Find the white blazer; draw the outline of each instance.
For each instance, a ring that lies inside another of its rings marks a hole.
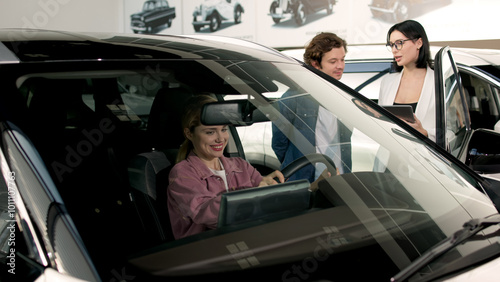
[[[423,128],[427,130],[428,136],[431,140],[436,141],[436,125],[435,92],[435,88],[434,71],[428,66],[422,90],[415,112],[415,114],[422,124]],[[393,73],[386,76],[382,79],[380,88],[378,104],[381,105],[393,105],[401,79],[403,71],[399,72]]]

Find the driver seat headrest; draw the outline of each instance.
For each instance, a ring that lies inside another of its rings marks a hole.
[[[182,116],[184,107],[186,103],[193,94],[190,90],[184,87],[179,87],[177,88],[163,88],[159,90],[153,102],[150,113],[147,128],[152,147],[159,150],[166,149],[178,149],[184,140],[184,136],[181,123]]]

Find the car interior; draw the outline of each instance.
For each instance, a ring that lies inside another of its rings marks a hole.
[[[500,121],[500,114],[497,107],[494,105],[499,105],[500,90],[489,85],[475,76],[462,71],[461,76],[462,84],[468,95],[469,99],[468,103],[469,105],[469,112],[471,119],[471,125],[473,129],[482,128],[493,130],[497,122]]]
[[[173,240],[166,209],[166,193],[161,193],[168,183],[168,172],[175,162],[177,151],[184,138],[179,124],[183,103],[192,95],[186,87],[169,88],[164,85],[157,86],[156,96],[144,97],[125,94],[130,92],[130,87],[139,76],[82,77],[70,79],[54,76],[21,78],[19,88],[27,108],[30,125],[26,135],[30,136],[53,178],[58,181],[56,184],[82,237],[92,243],[87,246],[91,252],[98,252],[101,244],[117,243],[105,247],[123,254],[165,241]],[[118,233],[125,235],[120,238],[103,238]],[[129,246],[130,250],[119,250],[124,246]],[[128,90],[122,85],[124,81],[128,83]],[[40,136],[50,136],[50,138],[36,138]]]
[[[146,89],[143,82],[149,74],[139,71],[133,73],[127,72],[94,71],[89,73],[52,73],[22,76],[18,80],[18,89],[27,113],[26,135],[31,139],[45,164],[64,202],[65,206],[99,271],[108,271],[113,263],[120,263],[102,255],[103,250],[117,257],[124,257],[161,245],[166,250],[198,240],[284,218],[305,213],[311,210],[311,194],[308,181],[292,181],[273,189],[253,189],[225,196],[220,213],[220,225],[219,229],[174,241],[170,225],[166,201],[166,188],[168,184],[168,174],[173,165],[180,145],[184,139],[180,124],[183,106],[189,97],[198,94],[200,90],[177,81],[171,81],[153,85]],[[230,141],[224,155],[245,157],[236,128],[230,127]],[[224,100],[225,94],[212,94],[220,101]],[[316,204],[325,205],[327,201]],[[51,138],[39,138],[44,135]]]
[[[87,247],[97,265],[107,265],[107,258],[98,254],[105,249],[124,257],[138,251],[174,240],[170,225],[166,201],[166,190],[170,170],[175,163],[178,149],[184,140],[181,125],[181,118],[184,105],[190,97],[199,93],[199,89],[175,81],[140,89],[149,74],[139,71],[135,73],[96,72],[88,73],[26,75],[18,79],[18,89],[27,112],[26,134],[31,139],[49,171],[84,242],[90,242]],[[271,192],[278,192],[291,201],[284,201],[279,204],[268,202],[276,198],[259,191],[257,197],[247,195],[242,198],[254,197],[250,202],[235,201],[234,196],[227,196],[221,215],[223,227],[230,230],[229,223],[244,222],[261,218],[267,213],[275,218],[281,218],[286,214],[275,207],[281,207],[288,211],[301,212],[309,208],[309,181],[295,183],[291,182]],[[230,126],[230,141],[224,155],[245,157],[235,128]],[[242,216],[242,212],[249,203],[261,206],[260,212]],[[225,94],[211,94],[222,102]],[[44,135],[51,138],[39,138]],[[124,234],[117,238],[115,234]]]

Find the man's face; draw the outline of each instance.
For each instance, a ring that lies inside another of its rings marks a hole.
[[[343,47],[338,48],[333,48],[328,52],[324,53],[319,66],[317,62],[312,62],[313,67],[325,73],[338,80],[340,80],[342,76],[345,66],[345,57],[346,53]]]

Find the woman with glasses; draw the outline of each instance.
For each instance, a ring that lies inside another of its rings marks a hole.
[[[424,135],[435,142],[435,103],[434,72],[431,68],[432,64],[429,42],[425,31],[422,25],[412,19],[396,24],[389,29],[387,36],[387,46],[394,56],[393,68],[394,72],[383,79],[381,84],[378,103],[381,105],[410,105],[414,111],[415,121],[407,123]]]

